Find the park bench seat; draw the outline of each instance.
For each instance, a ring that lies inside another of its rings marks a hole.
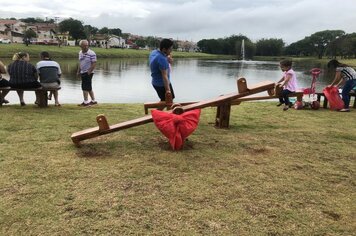
[[[0,91],[2,92],[9,91],[18,91],[16,90],[25,91],[31,91],[35,92],[38,97],[38,106],[42,108],[47,107],[48,107],[48,97],[47,92],[50,91],[57,91],[61,89],[60,87],[58,88],[42,88],[44,87],[33,89],[19,89],[8,87],[0,87]],[[0,106],[2,106],[2,103],[0,103]]]

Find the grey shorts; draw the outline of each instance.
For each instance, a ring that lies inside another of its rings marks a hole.
[[[57,82],[53,82],[51,83],[41,83],[42,87],[45,88],[49,89],[54,88],[59,88],[60,86]]]

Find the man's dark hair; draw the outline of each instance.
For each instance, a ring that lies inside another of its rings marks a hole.
[[[168,49],[173,46],[173,41],[169,39],[163,39],[160,43],[160,50],[164,49]]]
[[[40,54],[41,58],[50,58],[50,56],[48,52],[46,51],[42,51]]]

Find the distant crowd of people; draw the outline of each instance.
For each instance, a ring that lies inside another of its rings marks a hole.
[[[52,60],[48,52],[44,51],[40,53],[40,60],[35,66],[30,63],[30,57],[28,53],[24,52],[15,53],[12,58],[13,62],[9,64],[6,71],[4,64],[0,61],[0,87],[10,87],[16,89],[18,94],[21,106],[26,106],[23,95],[23,89],[52,88],[59,88],[61,81],[60,79],[62,72],[59,64]],[[161,101],[167,101],[167,98],[174,100],[175,96],[171,80],[171,65],[173,61],[171,53],[173,48],[173,41],[169,39],[163,39],[160,43],[159,49],[153,50],[149,56],[149,64],[151,71],[151,83],[158,96]],[[81,49],[79,52],[79,64],[77,74],[81,79],[81,86],[83,94],[83,102],[78,105],[86,107],[97,104],[92,86],[92,81],[97,60],[95,52],[88,47],[93,43],[86,40],[82,40],[78,43]],[[349,93],[356,85],[356,73],[354,69],[347,65],[339,62],[334,59],[328,62],[328,68],[335,70],[335,77],[332,83],[327,87],[338,86],[342,86],[342,99],[344,103],[344,108],[339,111],[348,113],[350,100]],[[297,78],[296,74],[292,68],[292,61],[283,59],[280,63],[280,67],[283,73],[282,77],[276,84],[282,88],[277,106],[284,105],[283,110],[288,110],[292,105],[288,96],[289,94],[297,91]],[[0,101],[3,105],[10,102],[5,98],[8,92],[2,92],[0,95]],[[53,93],[56,106],[61,106],[58,99],[58,90]],[[11,78],[9,80],[3,79],[1,75],[7,72]]]

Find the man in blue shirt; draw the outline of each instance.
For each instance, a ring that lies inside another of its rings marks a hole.
[[[175,98],[173,88],[170,82],[170,65],[167,58],[170,54],[172,50],[173,46],[173,41],[169,39],[163,39],[160,43],[160,50],[154,50],[150,53],[149,57],[149,61],[151,72],[152,82],[151,82],[159,97],[161,101],[165,101],[167,96],[171,96],[173,100]]]

